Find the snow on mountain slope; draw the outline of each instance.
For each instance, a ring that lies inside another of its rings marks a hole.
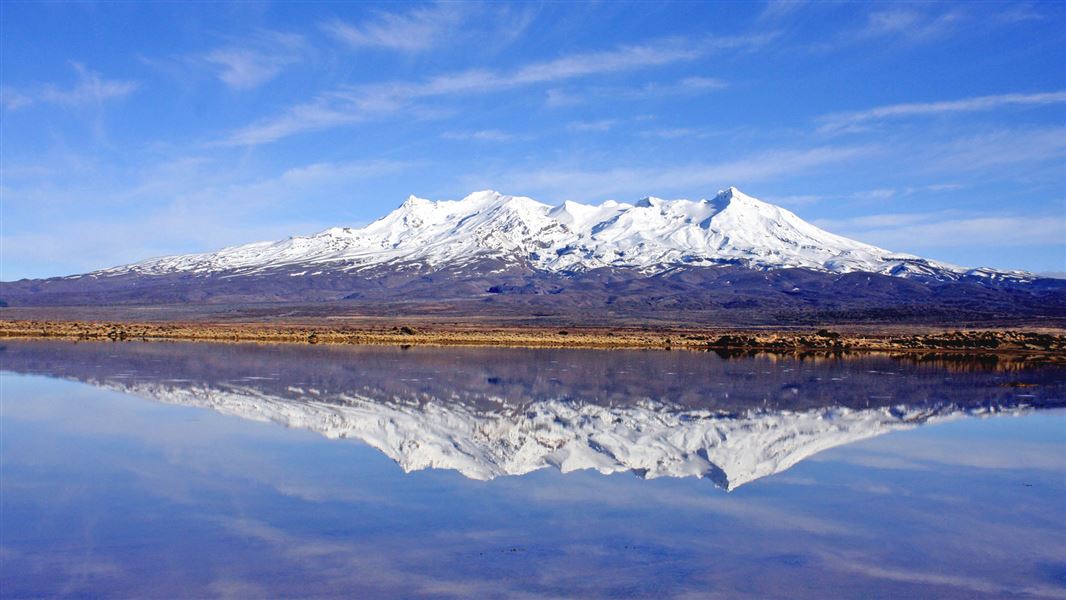
[[[287,268],[358,270],[385,264],[398,265],[454,266],[487,258],[500,259],[552,272],[589,270],[604,267],[634,268],[649,274],[680,266],[707,266],[737,264],[758,269],[801,268],[840,273],[860,271],[899,276],[921,276],[952,280],[966,275],[1025,278],[1027,273],[967,269],[906,254],[895,253],[821,230],[785,209],[748,196],[731,187],[710,200],[666,200],[650,197],[633,204],[608,201],[595,207],[567,201],[556,208],[525,197],[503,195],[493,191],[476,192],[459,201],[430,201],[412,196],[392,213],[362,228],[332,228],[311,236],[237,246],[212,253],[160,258],[97,272],[93,276],[130,273],[157,274],[184,272],[203,274],[231,271],[250,272]]]
[[[665,403],[646,401],[617,407],[552,400],[537,401],[519,410],[483,411],[455,401],[430,400],[421,404],[376,400],[353,392],[325,398],[293,389],[291,396],[277,396],[249,386],[118,382],[111,380],[89,383],[170,404],[207,408],[228,415],[310,430],[332,439],[356,439],[376,448],[409,472],[430,468],[454,470],[471,479],[486,480],[553,467],[565,472],[592,469],[603,473],[632,472],[646,478],[669,477],[706,477],[727,491],[760,478],[776,474],[821,451],[894,431],[961,416],[996,412],[990,409],[965,410],[952,405],[911,407],[902,406],[861,409],[826,407],[803,411],[770,411],[753,409],[739,415],[673,407]]]

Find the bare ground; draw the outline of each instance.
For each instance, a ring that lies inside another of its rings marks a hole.
[[[327,344],[456,345],[530,347],[625,348],[799,352],[880,352],[924,354],[1011,355],[1017,360],[1066,364],[1066,331],[1050,329],[1021,331],[1004,329],[960,330],[938,330],[934,328],[879,327],[821,328],[784,330],[717,328],[585,327],[516,327],[482,324],[429,324],[415,320],[406,324],[399,321],[339,325],[326,322],[290,324],[177,322],[134,322],[46,320],[0,320],[0,338],[19,338],[128,341],[173,340],[230,342]]]

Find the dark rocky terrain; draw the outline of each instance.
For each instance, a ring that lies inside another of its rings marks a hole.
[[[312,276],[285,269],[223,273],[150,275],[131,273],[3,282],[0,286],[0,299],[5,307],[36,307],[30,312],[0,309],[8,319],[28,314],[36,318],[60,318],[97,309],[122,312],[121,307],[182,307],[179,312],[192,317],[220,313],[270,317],[380,316],[389,317],[427,315],[443,319],[475,317],[515,320],[609,324],[670,322],[717,324],[919,323],[968,325],[1017,324],[1060,326],[1066,323],[1066,280],[1000,281],[979,276],[955,281],[920,280],[862,272],[839,274],[800,269],[756,270],[737,266],[677,268],[649,276],[627,269],[602,268],[583,272],[553,273],[504,263],[486,262],[431,270],[413,265],[378,267],[357,272],[326,268]]]

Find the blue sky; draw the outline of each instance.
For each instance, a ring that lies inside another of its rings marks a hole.
[[[594,3],[590,4],[104,3],[0,3],[2,280],[70,274],[165,254],[190,252],[373,221],[413,194],[434,199],[457,198],[486,187],[546,202],[632,200],[647,196],[702,198],[732,184],[832,231],[889,248],[957,263],[1050,272],[1066,272],[1066,3]]]

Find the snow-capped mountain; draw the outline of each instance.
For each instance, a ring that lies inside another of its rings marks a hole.
[[[8,372],[73,380],[171,404],[210,409],[220,413],[315,432],[329,438],[358,440],[379,450],[408,471],[431,468],[452,469],[477,480],[525,473],[544,468],[633,473],[642,477],[704,477],[727,489],[782,471],[823,450],[894,431],[948,419],[1062,408],[1066,403],[1066,379],[1059,370],[990,371],[985,363],[923,361],[918,365],[878,355],[820,360],[766,356],[729,360],[703,353],[474,348],[411,348],[359,346],[65,343],[27,340],[5,344],[1,369]]]
[[[797,412],[751,409],[739,415],[696,409],[682,410],[663,402],[645,402],[622,406],[604,406],[556,400],[536,402],[517,410],[486,411],[439,398],[415,405],[348,394],[327,398],[295,388],[285,397],[271,395],[247,386],[215,388],[200,385],[142,384],[115,381],[93,382],[102,387],[169,404],[205,408],[227,415],[312,431],[328,438],[358,440],[382,452],[407,472],[448,468],[476,481],[529,473],[546,467],[566,472],[591,469],[604,474],[631,472],[647,479],[663,477],[704,477],[726,490],[787,470],[804,459],[828,449],[892,432],[955,418],[991,415],[1001,411],[983,406],[967,409],[957,406],[899,406],[862,409],[827,407]],[[1012,408],[1008,414],[1023,414],[1030,409]]]
[[[610,201],[594,206],[568,202],[552,207],[529,198],[484,191],[453,201],[432,201],[413,197],[384,217],[362,228],[333,227],[314,235],[226,248],[217,252],[158,258],[86,274],[0,283],[0,306],[94,306],[139,305],[220,305],[344,303],[361,314],[395,315],[428,312],[502,317],[560,315],[563,322],[588,323],[591,317],[608,324],[627,319],[649,319],[671,310],[674,324],[681,309],[697,324],[721,317],[734,324],[800,319],[880,320],[905,318],[973,323],[1008,318],[1066,318],[1066,281],[1042,279],[1026,272],[969,269],[887,250],[829,233],[787,211],[729,188],[708,200],[666,200],[649,197],[632,204]]]
[[[729,188],[709,200],[667,200],[649,197],[632,204],[608,201],[596,206],[569,202],[553,207],[529,198],[482,190],[457,201],[431,201],[412,196],[392,213],[362,228],[335,227],[311,236],[232,247],[212,253],[159,258],[94,273],[94,277],[132,273],[156,275],[179,273],[207,274],[225,272],[249,273],[300,268],[293,275],[313,274],[324,269],[358,271],[383,265],[454,266],[490,259],[555,273],[587,271],[603,267],[628,268],[650,275],[678,267],[737,265],[757,269],[800,268],[832,273],[869,272],[895,276],[952,280],[967,276],[1026,278],[1026,273],[964,268],[876,247],[823,231],[787,210]]]

